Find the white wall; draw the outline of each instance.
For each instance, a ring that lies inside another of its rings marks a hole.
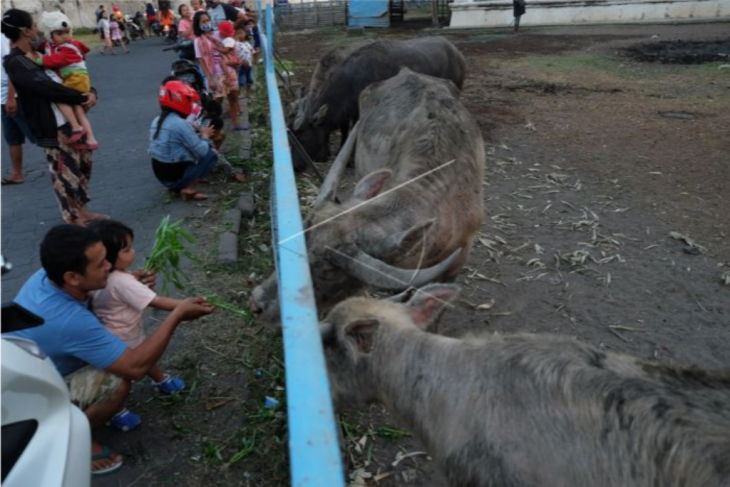
[[[16,8],[28,11],[37,19],[41,12],[60,10],[67,15],[75,27],[94,27],[96,23],[95,12],[99,5],[104,5],[109,14],[112,10],[112,3],[116,3],[124,14],[132,14],[140,9],[144,13],[146,3],[151,3],[157,8],[158,4],[157,0],[140,1],[130,0],[113,1],[109,0],[2,0],[3,10]],[[189,4],[189,0],[172,0],[171,5],[176,14],[178,5],[183,4]],[[248,0],[248,4],[253,5],[252,0]]]
[[[703,20],[730,19],[730,0],[557,0],[527,0],[527,12],[521,19],[521,26],[538,25],[596,24],[602,23],[653,22],[685,20]],[[513,20],[512,0],[456,0],[451,5],[452,12],[451,27],[485,27],[508,26]]]

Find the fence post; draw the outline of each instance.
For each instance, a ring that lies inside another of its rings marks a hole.
[[[266,5],[266,34],[261,28],[266,68],[266,81],[269,100],[274,159],[272,189],[272,246],[275,250],[281,319],[284,344],[291,481],[292,487],[344,487],[344,479],[336,425],[332,404],[316,310],[298,197],[280,94],[278,90],[273,59],[273,24],[272,5]]]

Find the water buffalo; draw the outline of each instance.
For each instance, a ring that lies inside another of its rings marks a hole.
[[[310,99],[318,97],[322,88],[330,78],[332,74],[340,65],[345,60],[356,50],[374,41],[366,40],[368,41],[357,42],[347,46],[334,48],[323,55],[318,62],[313,73],[306,94],[302,89],[298,94],[297,98],[290,106],[287,115],[287,122],[290,127],[300,129],[305,125],[306,118],[306,114],[309,109]],[[349,130],[349,123],[343,127],[342,138],[343,145]]]
[[[448,338],[423,331],[458,290],[454,285],[434,284],[424,288],[405,304],[354,297],[337,305],[320,325],[333,395],[337,406],[361,406],[375,401],[383,404],[421,439],[453,487],[544,487],[567,486],[613,487],[726,487],[730,485],[730,370],[708,371],[671,367],[605,351],[573,339],[546,335],[526,335]]]
[[[330,154],[329,142],[330,134],[339,128],[346,135],[350,122],[358,119],[358,99],[363,90],[372,83],[388,79],[396,75],[402,67],[406,67],[416,72],[450,80],[461,90],[466,74],[465,58],[447,39],[439,37],[428,37],[404,41],[381,40],[357,48],[331,70],[324,70],[328,75],[316,93],[310,93],[291,127],[297,139],[314,161],[326,161]],[[295,170],[306,169],[306,162],[298,152],[294,150],[293,161]],[[331,56],[333,61],[349,51],[341,51]]]
[[[306,224],[306,237],[313,283],[319,309],[324,310],[370,286],[378,289],[401,290],[411,285],[418,286],[434,280],[449,280],[457,275],[468,255],[472,239],[483,219],[483,202],[484,142],[476,121],[458,100],[460,92],[452,82],[403,69],[396,77],[372,85],[363,92],[360,106],[361,120],[357,123],[329,173]],[[252,310],[261,313],[261,321],[276,321],[278,317],[277,277],[273,274],[255,289],[252,298]],[[350,200],[340,203],[335,194],[345,163],[350,158],[355,139],[357,147],[355,156],[357,173],[362,175]]]

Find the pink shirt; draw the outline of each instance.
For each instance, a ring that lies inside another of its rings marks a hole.
[[[221,60],[219,52],[214,49],[214,41],[203,36],[199,37],[196,37],[194,43],[196,58],[201,60],[201,62],[205,62],[213,72],[209,73],[213,76],[216,76],[222,74],[223,70],[220,65]],[[209,57],[202,59],[204,58],[201,46],[204,42],[208,47]],[[217,32],[212,35],[216,36]]]
[[[135,348],[143,342],[145,337],[142,322],[144,311],[156,296],[156,293],[140,282],[129,273],[122,271],[112,271],[109,276],[107,285],[104,289],[92,292],[93,311],[108,330],[127,343],[130,348]]]
[[[179,21],[178,31],[182,33],[185,32],[184,37],[186,39],[194,39],[194,34],[191,21],[184,18]]]

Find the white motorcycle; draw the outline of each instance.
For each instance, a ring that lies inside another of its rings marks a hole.
[[[63,379],[50,359],[41,351],[33,341],[18,337],[2,336],[2,367],[1,387],[2,391],[2,486],[7,487],[89,487],[91,483],[91,435],[88,420],[82,412],[71,403],[68,389]],[[43,319],[14,303],[2,305],[2,333],[43,325]],[[0,256],[3,275],[12,267]]]

